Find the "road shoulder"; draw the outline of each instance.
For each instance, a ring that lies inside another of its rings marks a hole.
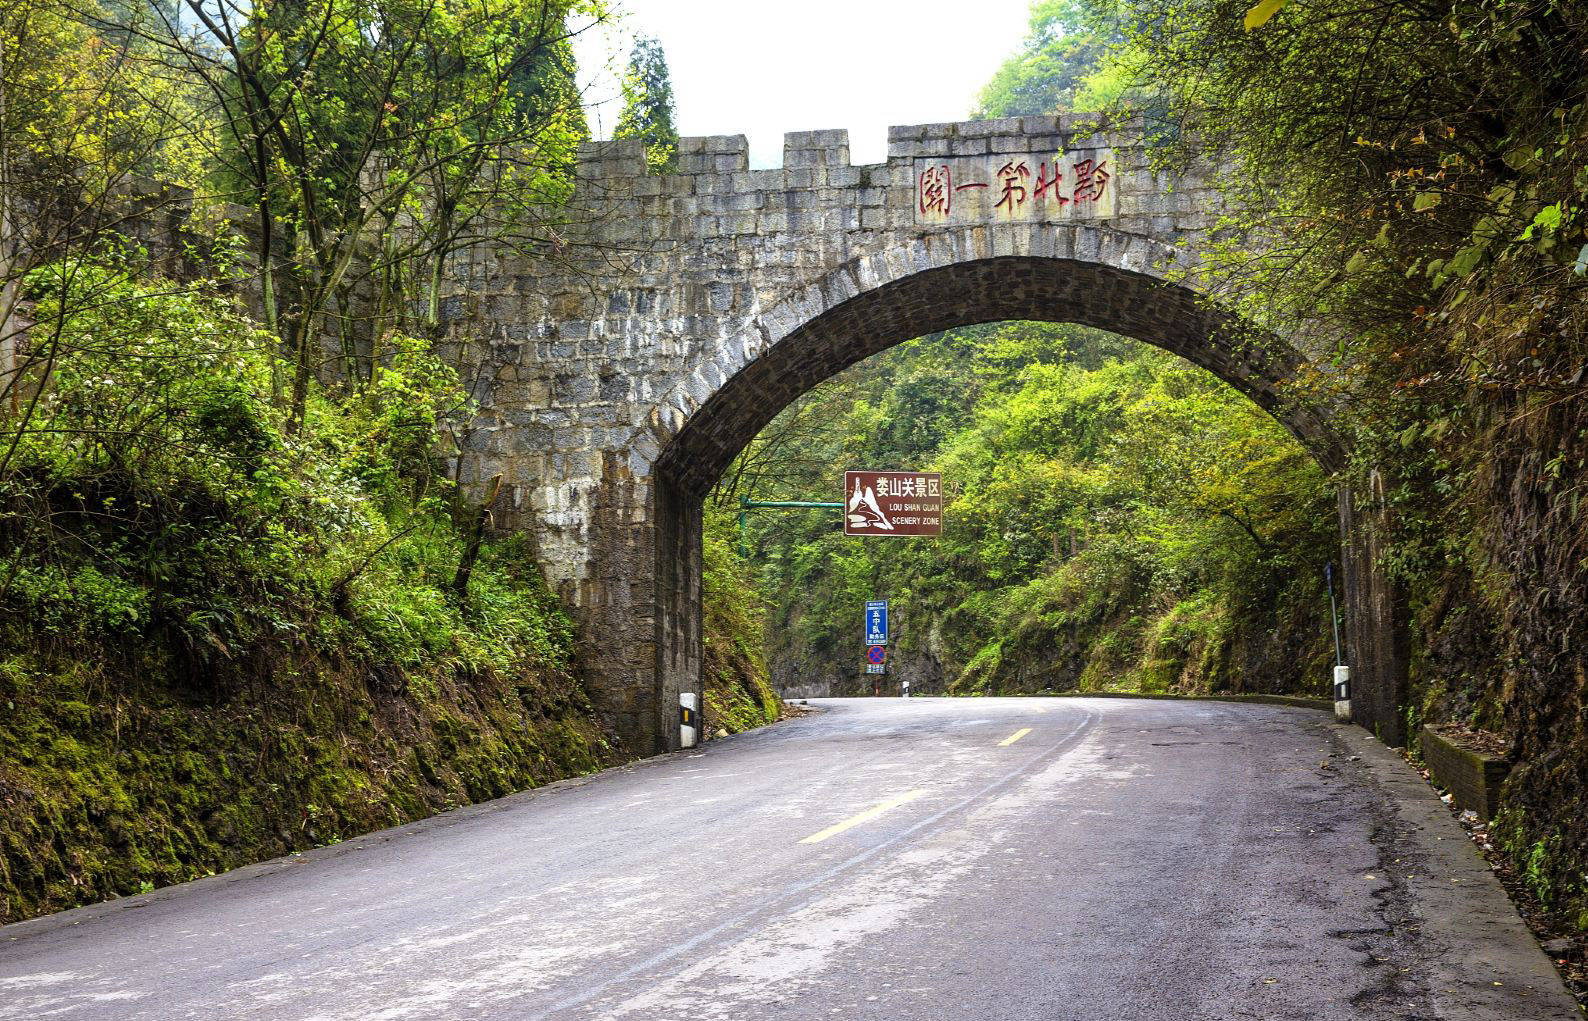
[[[1424,963],[1431,986],[1429,993],[1441,1016],[1452,1021],[1510,1015],[1520,1008],[1537,1021],[1580,1018],[1582,1012],[1489,867],[1435,793],[1403,757],[1357,726],[1331,723],[1338,744],[1358,759],[1368,775],[1383,791],[1394,814],[1392,833],[1386,835],[1400,869],[1393,879],[1404,887],[1430,953]]]

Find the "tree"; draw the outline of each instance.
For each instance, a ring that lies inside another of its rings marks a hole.
[[[170,3],[127,2],[77,7],[75,0],[22,0],[0,18],[0,390],[0,507],[32,485],[18,458],[37,452],[43,435],[115,452],[155,437],[154,448],[189,427],[183,399],[130,402],[129,421],[59,413],[81,367],[158,357],[175,381],[196,375],[214,359],[196,329],[186,346],[153,343],[150,309],[167,290],[215,297],[214,280],[150,281],[162,271],[148,256],[188,256],[188,250],[147,253],[137,240],[167,202],[212,212],[238,198],[252,213],[251,245],[266,328],[258,343],[283,346],[292,359],[260,358],[288,433],[312,428],[324,344],[339,339],[347,366],[336,377],[372,406],[396,393],[394,367],[420,365],[440,378],[430,347],[443,328],[439,295],[458,253],[483,241],[554,258],[584,123],[569,44],[572,20],[603,18],[603,8],[580,0],[420,0],[266,0],[250,3],[189,3],[200,30],[184,33]],[[438,388],[444,407],[424,410],[432,427],[396,470],[412,482],[411,502],[447,490],[454,519],[473,528],[452,588],[463,601],[481,548],[478,521],[458,487],[431,486],[435,439],[469,418],[466,387]],[[198,259],[211,277],[231,277],[239,268],[222,240],[214,263]],[[45,501],[0,522],[36,536],[58,535],[28,519]],[[152,187],[146,177],[191,188]],[[363,414],[355,400],[339,413]],[[459,352],[471,338],[453,333]],[[163,376],[156,389],[177,393]],[[355,358],[355,338],[369,345]]]
[[[202,26],[202,35],[188,36],[173,22],[147,38],[164,47],[172,71],[201,81],[218,110],[222,131],[212,154],[239,200],[254,212],[253,240],[266,324],[294,355],[290,419],[299,424],[328,328],[352,362],[350,296],[362,280],[377,282],[376,327],[431,333],[439,326],[439,293],[445,262],[461,249],[485,239],[526,247],[552,247],[560,202],[570,191],[574,149],[585,133],[577,92],[558,79],[572,76],[566,56],[572,18],[603,19],[599,0],[421,0],[267,0],[263,2],[186,0],[188,14]]]
[[[651,173],[665,173],[673,166],[678,139],[670,74],[661,43],[653,37],[641,36],[636,39],[622,86],[624,105],[613,138],[639,138],[644,145],[647,165]]]
[[[33,329],[23,281],[42,266],[53,265],[62,274],[74,273],[74,257],[128,247],[122,235],[128,220],[147,222],[186,197],[180,187],[156,190],[132,186],[136,177],[153,175],[176,187],[195,183],[199,155],[190,88],[156,74],[148,51],[131,34],[102,34],[96,7],[88,14],[65,0],[20,0],[0,8],[0,404],[6,442],[0,449],[1,476],[63,349],[60,328]],[[106,296],[75,289],[84,307],[101,306]],[[151,13],[140,8],[128,15],[146,26]]]
[[[1124,39],[1108,15],[1089,9],[1082,0],[1036,0],[1031,7],[1028,34],[1019,51],[1007,59],[979,94],[975,117],[1004,117],[1058,113],[1078,110],[1077,99],[1087,95],[1089,79],[1104,72],[1110,54]]]

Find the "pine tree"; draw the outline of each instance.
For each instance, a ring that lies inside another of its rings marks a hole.
[[[678,137],[670,73],[661,44],[654,37],[642,36],[636,39],[623,84],[624,105],[613,138],[637,138],[643,141],[650,173],[661,174],[671,169],[676,154]]]

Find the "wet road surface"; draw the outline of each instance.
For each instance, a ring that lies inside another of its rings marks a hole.
[[[1385,748],[1315,711],[1265,705],[1114,699],[919,699],[817,701],[815,714],[684,752],[140,898],[0,929],[0,1018],[382,1021],[401,1019],[986,1019],[990,1021],[1392,1018],[1555,1019],[1581,1016],[1460,831],[1428,789]]]

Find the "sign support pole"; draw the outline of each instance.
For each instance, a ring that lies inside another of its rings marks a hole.
[[[740,510],[738,517],[740,537],[739,547],[741,556],[749,556],[749,511],[753,509],[767,508],[780,509],[797,509],[820,508],[843,509],[843,502],[793,501],[757,501],[741,495],[739,503]]]

